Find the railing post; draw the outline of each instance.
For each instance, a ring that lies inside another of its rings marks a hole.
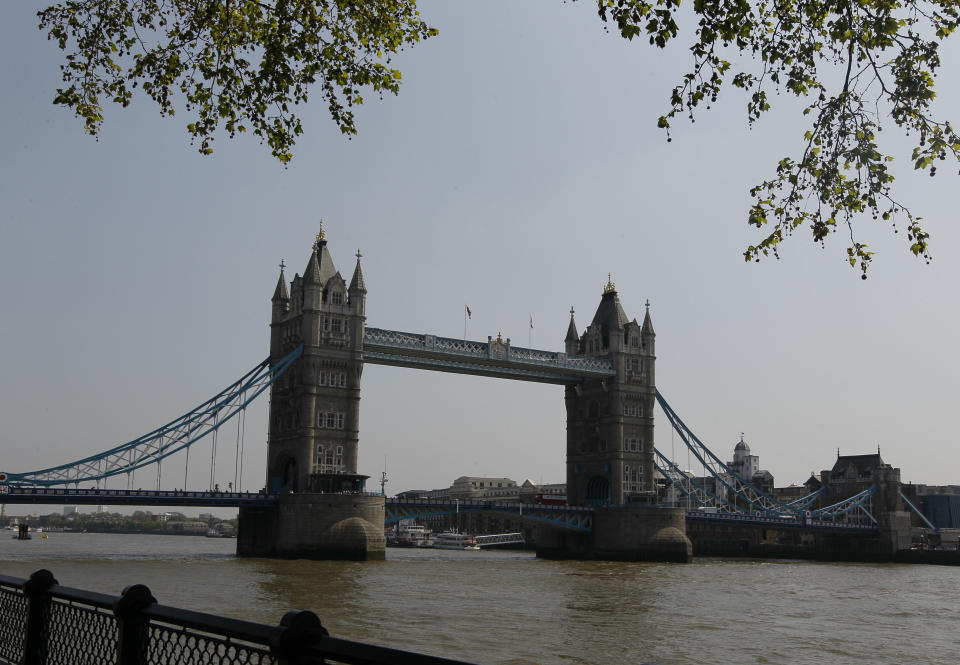
[[[51,587],[58,584],[51,571],[43,568],[34,572],[22,587],[27,603],[26,629],[24,635],[23,656],[22,665],[43,665],[47,661],[51,597],[49,591]]]
[[[149,619],[143,614],[143,610],[157,602],[148,587],[141,584],[126,586],[121,596],[113,605],[113,612],[118,624],[118,658],[117,665],[147,665],[148,661],[149,633]]]
[[[286,613],[281,619],[280,626],[284,629],[276,643],[271,646],[271,650],[279,660],[279,665],[321,665],[326,662],[322,657],[315,657],[310,654],[309,646],[318,639],[329,636],[329,632],[323,627],[319,618],[314,612],[303,610],[294,610]]]

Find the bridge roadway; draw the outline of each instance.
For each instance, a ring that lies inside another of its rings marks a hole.
[[[0,485],[0,503],[9,504],[167,506],[226,507],[255,506],[269,506],[279,502],[279,495],[251,492],[167,490],[79,489]],[[491,512],[548,524],[558,528],[586,532],[593,531],[594,508],[588,507],[558,506],[514,503],[508,504],[486,501],[457,501],[405,500],[386,498],[385,524],[393,524],[402,520],[470,512]],[[876,532],[877,526],[834,522],[827,520],[795,520],[784,518],[690,511],[686,514],[687,522],[718,522],[768,526],[772,528],[806,529],[839,532]]]
[[[0,486],[0,503],[11,504],[45,504],[100,505],[168,506],[227,507],[274,505],[278,500],[278,496],[251,492],[238,492],[167,490],[79,489],[43,487]]]
[[[0,485],[0,503],[13,504],[164,506],[228,507],[275,505],[279,500],[279,495],[249,492],[169,490],[80,489]],[[499,513],[552,524],[558,527],[583,531],[592,531],[593,508],[505,504],[486,501],[456,501],[402,500],[387,498],[385,524],[392,524],[404,519],[482,511]]]

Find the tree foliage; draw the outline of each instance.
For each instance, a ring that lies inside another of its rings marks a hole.
[[[345,134],[357,133],[352,108],[363,102],[362,89],[398,93],[401,71],[390,67],[390,55],[436,33],[419,18],[415,0],[67,0],[39,12],[40,26],[67,53],[61,69],[65,87],[58,90],[54,103],[68,107],[84,120],[86,132],[97,135],[103,122],[103,100],[129,105],[138,86],[158,104],[162,114],[173,115],[178,92],[193,120],[186,127],[202,153],[211,154],[214,133],[221,125],[231,135],[250,130],[268,144],[274,156],[286,163],[303,125],[293,107],[307,101],[312,88],[318,86],[333,120]]]
[[[748,222],[767,234],[743,253],[747,261],[777,253],[781,242],[799,228],[807,226],[820,244],[840,227],[849,235],[848,260],[865,277],[873,254],[854,232],[854,220],[864,216],[905,228],[911,252],[929,260],[928,235],[910,209],[894,198],[889,164],[893,159],[878,144],[884,121],[892,122],[916,142],[911,158],[915,168],[935,175],[938,161],[960,157],[960,139],[950,123],[933,115],[934,84],[940,65],[940,44],[958,28],[958,0],[693,0],[690,69],[671,92],[668,110],[658,122],[669,134],[672,120],[715,103],[725,85],[746,91],[749,124],[771,109],[770,98],[783,90],[804,100],[810,123],[805,129],[799,154],[779,160],[771,177],[753,187]],[[92,135],[100,131],[103,99],[127,106],[138,86],[171,115],[178,92],[195,118],[187,127],[202,153],[210,153],[214,132],[222,125],[231,135],[252,129],[283,163],[289,160],[302,124],[292,107],[307,101],[312,86],[319,86],[332,118],[345,134],[356,133],[352,107],[362,102],[361,89],[398,92],[401,72],[389,66],[389,55],[437,33],[420,19],[415,0],[66,0],[39,13],[41,27],[67,54],[62,74],[65,85],[54,101],[74,110]],[[600,18],[629,40],[645,36],[651,45],[663,48],[681,34],[679,0],[596,0]]]
[[[693,121],[695,109],[713,104],[726,84],[748,93],[747,118],[752,124],[771,108],[771,93],[785,91],[803,99],[812,122],[805,131],[799,156],[780,159],[773,176],[750,189],[754,201],[749,212],[748,223],[768,232],[765,238],[745,250],[745,260],[758,260],[761,255],[777,254],[779,244],[797,228],[808,225],[814,240],[822,243],[840,224],[849,235],[848,261],[865,276],[873,254],[854,232],[854,220],[865,214],[892,224],[895,232],[897,219],[904,219],[911,252],[928,260],[928,234],[910,210],[893,197],[889,164],[894,158],[880,149],[877,139],[887,118],[916,140],[911,156],[914,167],[935,176],[937,161],[960,157],[960,139],[951,123],[933,116],[934,84],[940,64],[939,45],[957,29],[959,4],[954,0],[693,0],[697,25],[692,46],[693,66],[672,91],[669,111],[659,119],[659,126],[670,132],[671,120],[684,113]],[[615,25],[625,39],[647,35],[650,44],[661,48],[678,36],[678,0],[598,0],[600,18]]]

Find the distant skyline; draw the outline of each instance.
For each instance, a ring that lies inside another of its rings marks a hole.
[[[675,410],[719,456],[729,460],[741,433],[779,485],[799,484],[843,455],[880,451],[909,483],[960,484],[960,453],[953,418],[960,364],[955,348],[960,255],[955,168],[935,178],[913,174],[907,154],[897,156],[898,195],[925,219],[935,260],[929,266],[909,256],[903,235],[861,219],[859,232],[877,253],[867,282],[845,264],[845,237],[832,236],[821,250],[803,230],[783,244],[781,259],[746,264],[741,251],[761,236],[745,224],[749,187],[773,172],[777,159],[796,152],[806,126],[795,101],[777,96],[773,113],[748,130],[743,99],[730,92],[693,124],[676,123],[670,145],[655,124],[689,59],[682,47],[659,51],[605,32],[589,3],[422,3],[422,13],[441,33],[395,60],[405,76],[399,97],[370,98],[358,111],[359,136],[347,141],[327,119],[322,103],[307,106],[306,129],[289,168],[282,168],[253,137],[217,137],[214,156],[202,157],[187,143],[184,117],[163,118],[141,97],[126,111],[110,105],[99,141],[83,135],[80,121],[50,103],[58,83],[59,51],[36,29],[35,2],[10,5],[0,28],[0,75],[5,92],[0,108],[0,337],[4,356],[0,382],[0,470],[27,471],[95,454],[168,422],[228,384],[268,354],[270,302],[282,258],[289,277],[303,270],[322,217],[335,265],[348,279],[359,247],[368,292],[367,325],[462,338],[466,305],[472,309],[466,336],[481,340],[502,333],[516,344],[561,351],[572,305],[581,332],[593,317],[609,272],[629,318],[641,318],[648,298],[657,339],[657,385]],[[565,414],[561,387],[369,365],[364,369],[360,421],[360,469],[372,490],[386,465],[389,492],[447,486],[460,475],[485,475],[548,483],[565,481]],[[261,399],[247,417],[243,488],[263,487],[267,403]],[[947,116],[960,107],[956,73],[960,54],[953,45],[946,51],[937,104]],[[664,453],[680,446],[658,412],[655,443]],[[164,466],[164,485],[183,487],[183,461]],[[196,470],[186,482],[205,488],[209,470]],[[218,483],[233,480],[232,457]]]

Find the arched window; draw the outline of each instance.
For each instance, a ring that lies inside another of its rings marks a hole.
[[[602,504],[606,504],[610,502],[610,483],[605,477],[599,476],[595,476],[588,481],[586,489],[586,502],[591,505]]]

